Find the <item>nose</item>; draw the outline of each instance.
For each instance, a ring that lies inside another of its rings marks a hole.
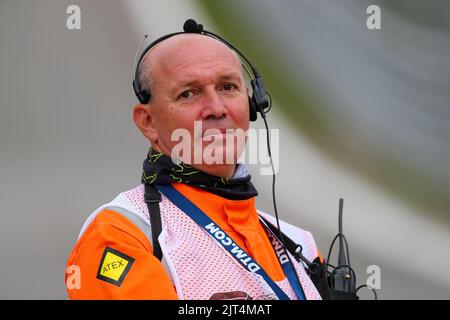
[[[214,90],[210,90],[212,91],[205,94],[203,101],[202,115],[202,119],[221,119],[226,117],[227,111],[225,106],[219,94]]]

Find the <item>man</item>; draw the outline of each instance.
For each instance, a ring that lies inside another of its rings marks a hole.
[[[87,219],[67,263],[79,267],[81,278],[80,288],[68,288],[69,298],[75,299],[321,299],[302,265],[284,252],[277,238],[268,228],[269,223],[275,224],[275,219],[255,208],[256,190],[250,181],[250,176],[246,167],[237,161],[243,150],[242,145],[223,143],[229,135],[228,130],[237,129],[246,132],[249,127],[249,101],[240,59],[235,52],[222,42],[204,35],[184,33],[170,37],[154,46],[146,53],[139,66],[139,84],[151,93],[150,101],[135,106],[133,114],[134,122],[152,146],[145,161],[141,185],[120,195],[110,203],[100,207]],[[317,258],[318,252],[310,233],[282,222],[282,231],[303,247],[303,255],[311,261]],[[189,133],[191,145],[178,153],[179,139],[173,139],[173,133],[180,131]],[[203,149],[214,148],[214,162],[207,160]],[[161,230],[155,229],[160,215]],[[202,161],[194,161],[200,153]],[[200,135],[195,129],[200,124]]]

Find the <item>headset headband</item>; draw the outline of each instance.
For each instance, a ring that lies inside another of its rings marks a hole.
[[[146,89],[142,90],[139,78],[139,71],[140,65],[144,57],[150,49],[159,43],[173,36],[186,33],[196,33],[211,37],[223,43],[238,54],[241,59],[250,67],[250,71],[243,62],[244,68],[251,79],[250,82],[253,90],[252,97],[249,97],[250,108],[255,108],[255,114],[250,117],[251,122],[256,120],[256,112],[259,112],[264,119],[266,114],[270,109],[270,105],[267,93],[264,88],[264,85],[260,74],[250,61],[237,49],[230,43],[218,35],[212,32],[203,29],[203,25],[198,23],[192,19],[188,19],[183,26],[184,31],[167,34],[155,40],[144,49],[136,65],[135,76],[133,82],[133,89],[140,103],[145,104],[149,103],[152,94]]]

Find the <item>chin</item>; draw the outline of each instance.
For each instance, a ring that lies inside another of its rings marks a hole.
[[[203,164],[210,165],[226,166],[235,165],[240,155],[236,147],[227,148],[221,147],[206,146],[203,150]]]

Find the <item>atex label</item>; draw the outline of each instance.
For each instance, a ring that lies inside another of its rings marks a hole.
[[[101,259],[97,275],[97,279],[99,279],[115,285],[120,287],[131,267],[134,262],[133,258],[123,253],[109,247],[106,248]]]

